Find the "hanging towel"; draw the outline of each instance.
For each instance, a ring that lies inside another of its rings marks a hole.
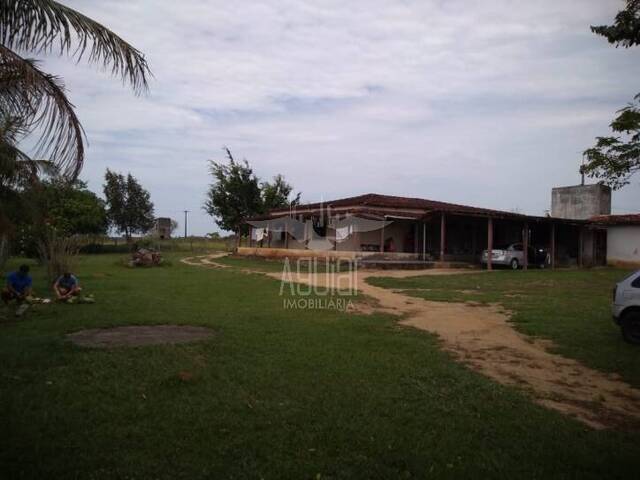
[[[347,225],[347,226],[337,228],[336,230],[335,239],[338,243],[344,241],[351,235],[352,231],[352,227],[351,225]]]

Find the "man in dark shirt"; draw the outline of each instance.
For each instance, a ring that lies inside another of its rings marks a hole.
[[[1,294],[2,299],[5,304],[8,304],[10,300],[15,300],[19,303],[21,303],[32,294],[32,279],[29,273],[29,265],[21,265],[17,271],[10,273],[7,277],[6,285]]]
[[[81,290],[78,280],[74,275],[69,272],[64,272],[56,281],[54,285],[54,290],[58,299],[58,300],[65,301],[79,294]]]

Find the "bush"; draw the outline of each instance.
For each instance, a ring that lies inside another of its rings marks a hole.
[[[66,237],[58,235],[55,229],[49,229],[38,242],[38,251],[41,262],[46,268],[48,280],[51,284],[58,277],[66,272],[73,272],[81,245],[79,237]]]
[[[109,253],[125,254],[130,253],[132,249],[132,246],[125,243],[117,244],[104,244],[92,242],[82,246],[79,251],[79,253],[84,254],[111,254]]]

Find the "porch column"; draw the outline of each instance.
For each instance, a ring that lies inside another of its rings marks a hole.
[[[254,227],[250,227],[249,232],[249,248],[253,247],[252,246],[253,228]]]
[[[555,225],[553,222],[551,225],[550,246],[550,253],[551,269],[555,268],[556,252],[555,253],[556,247],[556,238]]]
[[[383,226],[381,229],[380,241],[379,250],[382,254],[384,251],[384,223]]]
[[[423,223],[423,227],[422,246],[422,258],[424,262],[426,259],[426,233],[427,235],[426,227],[426,223]]]
[[[487,269],[492,271],[492,261],[493,239],[493,221],[492,217],[488,217],[487,232]]]
[[[583,263],[584,257],[583,259],[584,239],[584,230],[582,226],[579,227],[578,248],[578,265],[579,267],[583,267]]]
[[[477,223],[474,218],[472,229],[472,253],[475,260],[477,253],[477,227],[478,227]]]
[[[528,223],[525,222],[523,232],[523,269],[526,270],[528,269],[528,263],[529,231],[529,227]]]
[[[440,244],[440,262],[444,262],[446,238],[446,220],[445,215],[443,212],[441,215]]]

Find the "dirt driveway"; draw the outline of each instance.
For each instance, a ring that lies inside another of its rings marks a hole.
[[[469,270],[377,271],[357,271],[355,281],[360,292],[375,299],[376,305],[365,304],[355,307],[364,313],[379,310],[400,316],[400,324],[431,332],[439,336],[443,348],[471,368],[502,384],[516,386],[528,392],[539,404],[572,416],[594,428],[640,425],[640,390],[631,387],[614,374],[609,374],[591,369],[578,362],[548,351],[551,342],[532,339],[516,331],[509,322],[509,313],[497,305],[489,306],[430,301],[405,295],[401,292],[374,286],[366,282],[367,277],[378,276],[401,278],[410,276],[464,274]],[[336,283],[324,274],[310,278],[292,273],[293,282],[312,283],[322,286]],[[211,267],[228,267],[215,262],[216,255],[184,259],[185,263]],[[280,280],[281,274],[266,274]]]

